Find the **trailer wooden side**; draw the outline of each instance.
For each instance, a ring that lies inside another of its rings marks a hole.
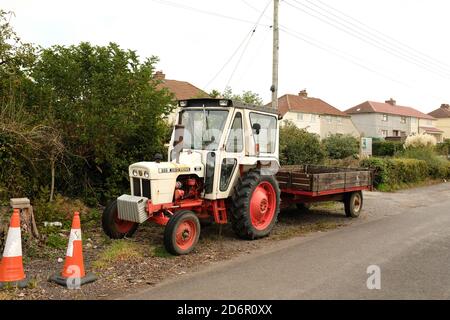
[[[281,168],[276,177],[279,183],[280,189],[285,192],[291,190],[315,193],[320,193],[336,191],[336,193],[350,191],[357,189],[372,189],[373,176],[371,171],[363,168],[343,168],[312,166],[288,166]]]

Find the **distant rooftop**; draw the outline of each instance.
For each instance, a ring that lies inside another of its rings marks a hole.
[[[346,113],[349,114],[379,113],[409,117],[413,117],[422,119],[426,119],[435,120],[432,116],[421,112],[411,107],[397,105],[395,99],[394,101],[392,98],[384,103],[369,101],[363,103],[347,110]]]
[[[154,78],[161,81],[161,82],[158,86],[159,89],[165,88],[174,94],[177,100],[184,100],[194,98],[205,98],[210,96],[204,91],[190,83],[185,81],[171,80],[165,78],[165,74],[161,71],[157,71],[154,75]]]
[[[298,95],[291,94],[287,94],[282,96],[278,99],[278,105],[279,113],[284,116],[288,112],[292,111],[293,112],[307,113],[323,115],[329,115],[345,117],[350,117],[347,114],[334,107],[322,100],[318,98],[308,97],[308,94],[306,90],[301,90]]]
[[[440,108],[433,111],[429,113],[429,115],[435,118],[450,118],[450,105],[448,104],[442,104]]]

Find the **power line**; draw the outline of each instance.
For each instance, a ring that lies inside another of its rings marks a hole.
[[[394,56],[402,60],[410,63],[423,69],[447,79],[450,79],[450,73],[441,70],[436,68],[432,68],[421,61],[417,59],[406,56],[401,52],[394,48],[386,47],[384,43],[377,40],[372,37],[365,34],[359,30],[356,30],[344,24],[340,21],[325,14],[311,7],[296,0],[291,0],[294,2],[302,6],[307,8],[307,10],[301,8],[289,2],[285,1],[286,4],[293,8],[317,19],[340,30],[345,33],[358,39],[373,46]],[[312,11],[313,13],[309,12]]]
[[[191,11],[207,15],[214,16],[221,18],[235,21],[248,24],[254,24],[254,21],[244,19],[226,15],[216,12],[206,10],[193,7],[167,0],[151,0],[153,1],[164,5],[171,6],[177,8]],[[270,25],[258,24],[264,26],[268,26]]]
[[[290,30],[288,28],[280,26],[280,30],[286,34],[312,46],[335,56],[339,57],[344,60],[367,71],[376,75],[387,79],[393,82],[413,90],[418,89],[409,84],[392,77],[383,73],[382,73],[375,69],[369,67],[364,63],[356,60],[359,59],[355,57],[338,49],[325,44],[321,43],[314,39],[298,32]],[[437,99],[444,100],[443,97],[438,97],[429,91],[428,93],[432,96]],[[423,88],[420,89],[423,90]]]
[[[259,23],[263,17],[268,8],[272,1],[273,0],[269,0],[267,4],[264,8],[257,20],[245,47],[244,48],[241,55],[238,60],[234,69],[229,79],[225,88],[227,88],[229,85],[233,77],[243,58],[246,51],[247,50],[252,38],[256,31],[257,27]]]
[[[419,56],[422,56],[430,61],[434,61],[438,65],[444,66],[446,68],[450,68],[448,64],[434,58],[429,55],[419,51],[411,46],[400,41],[368,25],[353,17],[352,17],[345,13],[328,4],[327,4],[320,0],[316,0],[316,3],[321,3],[322,5],[327,7],[357,23],[359,25],[369,30],[372,30],[374,33],[391,40],[393,44],[401,46],[414,52]],[[311,3],[311,1],[307,1]]]
[[[390,46],[395,48],[397,52],[407,55],[413,59],[429,66],[438,70],[442,68],[448,73],[450,69],[446,65],[441,62],[430,57],[422,58],[423,54],[416,50],[408,46],[402,44],[398,41],[389,36],[382,33],[371,27],[332,7],[322,2],[320,2],[322,6],[318,5],[316,1],[306,0],[305,1],[314,6],[338,19],[343,22],[349,25],[365,32],[369,35],[374,39],[380,40],[382,44],[386,43]],[[327,6],[330,10],[326,8]]]

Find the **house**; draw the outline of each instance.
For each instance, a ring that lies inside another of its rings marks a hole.
[[[298,95],[286,94],[278,99],[278,105],[279,111],[284,120],[288,120],[293,123],[298,127],[307,130],[308,132],[317,134],[323,139],[334,134],[349,134],[356,137],[360,136],[358,131],[352,122],[351,117],[343,112],[334,107],[322,100],[317,98],[309,97],[306,90],[302,90]]]
[[[397,105],[396,101],[392,98],[384,103],[369,101],[364,102],[346,111],[347,114],[351,115],[353,122],[358,129],[362,136],[376,138],[399,137],[404,137],[420,133],[427,133],[436,137],[437,141],[442,141],[442,131],[436,127],[436,119],[413,108],[404,106]]]
[[[165,88],[174,94],[176,100],[184,100],[194,98],[199,98],[210,97],[207,93],[195,86],[188,82],[184,81],[172,80],[166,79],[166,75],[161,71],[156,71],[153,78],[162,82],[156,87],[159,89]],[[167,121],[172,124],[175,122],[177,112],[179,108],[175,108],[170,115],[167,116]]]
[[[442,104],[440,108],[429,113],[429,115],[437,119],[436,122],[436,127],[443,132],[443,139],[450,139],[450,105],[448,104]]]

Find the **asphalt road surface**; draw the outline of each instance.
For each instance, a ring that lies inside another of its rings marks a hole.
[[[127,299],[319,299],[450,299],[450,182],[429,187],[414,189],[391,194],[365,193],[364,212],[360,218],[353,221],[349,226],[325,233],[316,233],[306,237],[293,239],[276,243],[271,247],[257,252],[206,268],[202,271],[184,275],[175,279],[163,282],[154,287],[122,298]],[[368,266],[379,266],[380,278],[374,278],[376,274],[367,274]],[[379,280],[369,282],[373,285],[380,284],[381,288],[369,290],[367,284],[368,277]]]

